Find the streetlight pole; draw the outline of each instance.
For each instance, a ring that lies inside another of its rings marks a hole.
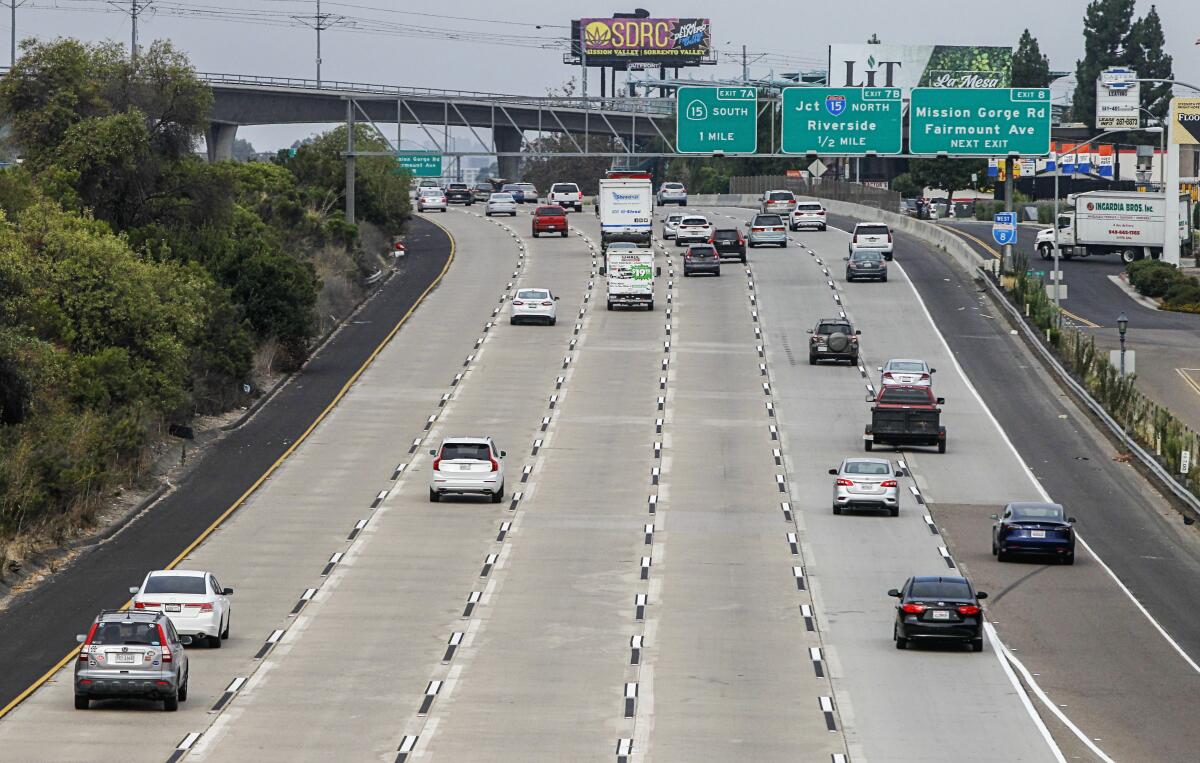
[[[1159,182],[1161,187],[1165,190],[1165,160],[1167,131],[1165,122],[1147,109],[1143,107],[1139,107],[1139,111],[1156,120],[1163,129],[1160,138],[1160,150],[1159,154],[1160,174]]]
[[[1054,301],[1058,321],[1061,322],[1061,302],[1060,298],[1061,290],[1060,250],[1059,201],[1059,179],[1061,175],[1062,157],[1076,155],[1080,150],[1087,147],[1102,138],[1116,134],[1141,131],[1142,132],[1156,133],[1164,131],[1162,127],[1136,128],[1128,128],[1108,130],[1101,133],[1084,143],[1074,146],[1071,151],[1061,155],[1056,154],[1054,180],[1053,218],[1054,230],[1053,250],[1054,286]]]
[[[1125,352],[1126,354],[1126,336],[1128,325],[1128,316],[1122,311],[1117,318],[1117,322],[1119,333],[1120,345],[1119,364],[1120,375],[1123,380],[1126,375]]]

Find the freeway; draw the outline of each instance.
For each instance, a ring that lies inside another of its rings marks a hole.
[[[847,236],[840,230],[796,234],[787,250],[751,249],[749,267],[727,262],[720,278],[682,278],[674,247],[666,246],[654,313],[595,310],[604,295],[592,254],[598,226],[590,214],[570,216],[578,234],[564,240],[528,238],[528,216],[489,222],[468,208],[432,217],[454,237],[456,254],[447,276],[311,435],[234,516],[184,560],[184,566],[212,569],[235,590],[233,634],[222,650],[191,649],[195,682],[180,712],[167,715],[140,703],[102,702],[86,714],[71,709],[69,675],[59,674],[0,722],[0,748],[15,759],[244,760],[610,760],[630,751],[636,760],[938,760],[1011,760],[1100,759],[1089,743],[1116,759],[1185,760],[1200,741],[1186,713],[1200,681],[1096,560],[1085,554],[1073,568],[996,564],[987,552],[987,515],[1007,500],[1055,495],[1080,516],[1080,531],[1172,633],[1198,634],[1188,607],[1170,600],[1168,582],[1196,580],[1195,543],[1130,468],[1108,463],[1108,446],[1058,393],[963,277],[913,239],[897,237],[898,277],[885,284],[845,284],[840,274]],[[806,364],[807,326],[843,308],[862,331],[867,368],[891,355],[919,355],[938,367],[938,394],[946,397],[949,453],[893,453],[906,469],[900,517],[831,514],[828,466],[861,450],[866,368]],[[893,603],[884,593],[911,574],[961,571],[991,593],[986,654],[938,648],[896,652],[889,637]],[[508,495],[502,504],[427,501],[428,449],[444,435],[492,434],[507,452]],[[506,298],[519,286],[548,286],[562,297],[555,327],[510,327]],[[1030,699],[1002,653],[1001,638],[1051,700]],[[747,210],[710,210],[742,220]]]
[[[1129,318],[1128,349],[1135,352],[1139,388],[1151,398],[1175,412],[1194,430],[1200,430],[1200,369],[1195,350],[1200,336],[1200,315],[1157,310],[1133,298],[1113,281],[1123,270],[1123,264],[1114,255],[1060,260],[1069,297],[1063,304],[1074,324],[1096,338],[1097,347],[1104,351],[1119,349],[1116,316],[1123,311]],[[994,257],[997,248],[991,238],[990,223],[971,221],[943,222],[943,226],[959,232],[984,259]],[[1028,256],[1031,269],[1045,271],[1052,269],[1052,263],[1041,259],[1033,247],[1038,227],[1019,225],[1017,251]]]

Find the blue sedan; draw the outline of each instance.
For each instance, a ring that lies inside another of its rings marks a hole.
[[[1006,505],[1002,515],[991,515],[994,522],[992,533],[992,552],[1002,563],[1017,553],[1052,557],[1065,564],[1073,564],[1075,556],[1075,517],[1066,517],[1062,506],[1054,503],[1014,502]]]

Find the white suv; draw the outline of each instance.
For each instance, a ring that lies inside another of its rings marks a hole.
[[[821,231],[826,230],[827,223],[826,218],[826,210],[820,202],[810,201],[798,201],[790,219],[790,229],[796,232],[803,227],[814,227]]]
[[[578,211],[582,210],[583,195],[576,183],[553,183],[547,197],[547,204],[560,206]]]
[[[676,246],[682,246],[688,243],[707,243],[713,230],[712,226],[706,217],[697,215],[689,215],[682,218],[676,227],[675,236]]]
[[[491,437],[444,438],[441,448],[429,451],[433,458],[429,490],[429,501],[438,502],[445,494],[476,495],[489,496],[493,503],[501,503],[505,488],[504,451],[498,450]]]
[[[861,222],[856,224],[848,247],[851,255],[856,250],[868,249],[881,252],[886,260],[893,260],[893,236],[889,226],[885,223],[873,222]]]

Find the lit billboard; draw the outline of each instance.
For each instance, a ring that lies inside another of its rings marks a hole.
[[[829,48],[828,85],[832,87],[867,87],[900,88],[906,100],[912,88],[1012,88],[1012,51],[1011,47],[976,46],[865,44],[831,44]]]

